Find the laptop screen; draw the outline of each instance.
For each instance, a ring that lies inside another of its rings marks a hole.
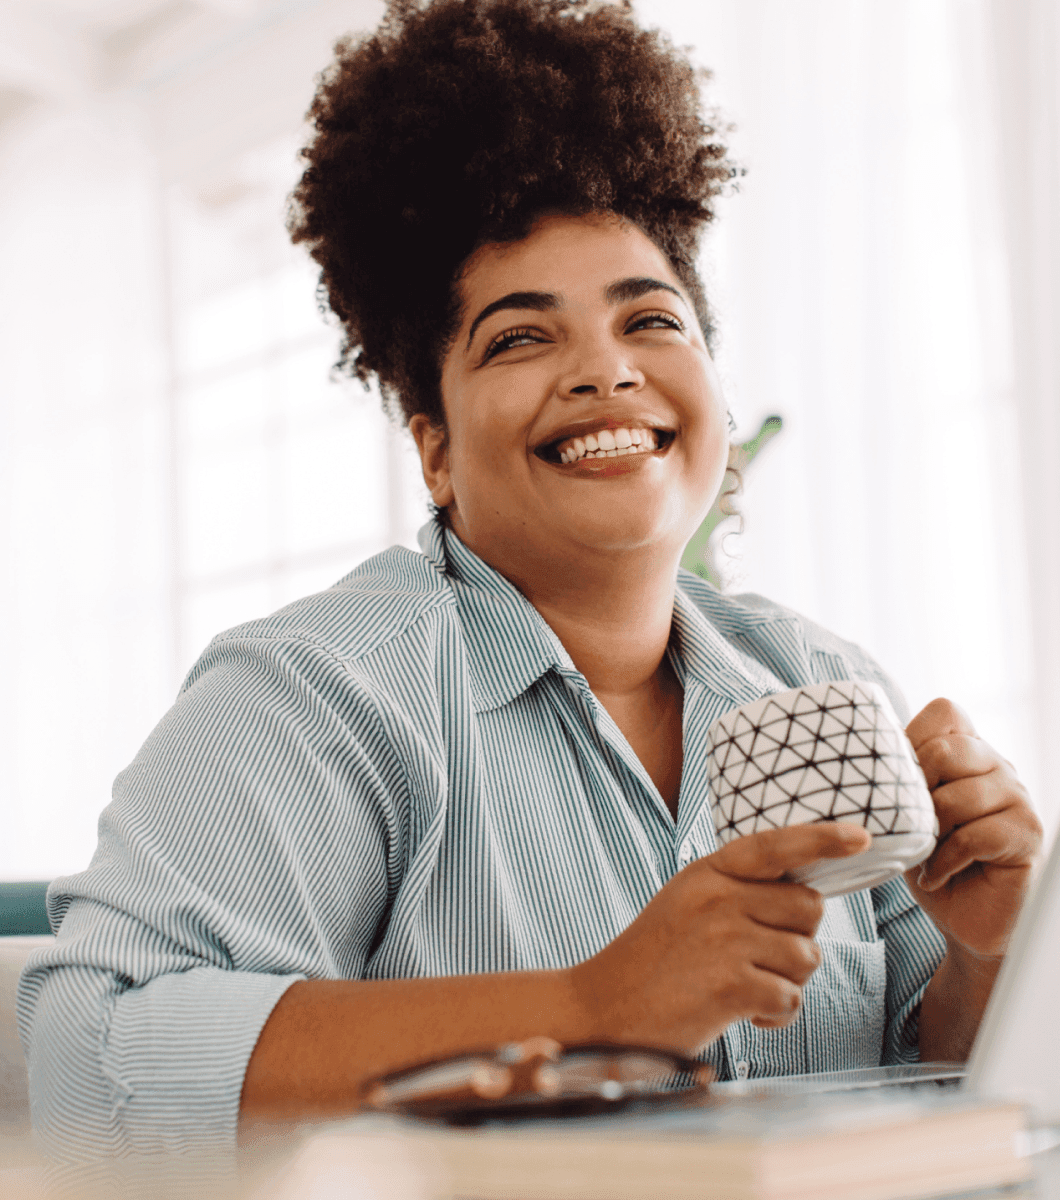
[[[1060,1122],[1060,838],[1054,837],[1048,860],[1025,903],[1010,942],[1009,949],[985,1013],[968,1065],[968,1087],[985,1096],[1022,1101],[1029,1106],[1035,1119],[1044,1124]]]

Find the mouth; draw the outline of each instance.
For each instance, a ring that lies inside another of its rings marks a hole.
[[[582,462],[627,457],[665,451],[677,436],[674,431],[637,425],[600,428],[591,433],[568,434],[540,446],[535,451],[538,457],[555,465],[572,465]]]

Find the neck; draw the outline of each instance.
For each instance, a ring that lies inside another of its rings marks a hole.
[[[666,653],[671,628],[679,552],[670,547],[652,547],[632,552],[580,552],[571,562],[562,562],[551,556],[539,559],[524,544],[509,554],[490,546],[485,552],[471,544],[474,551],[516,586],[550,625],[597,696],[627,696],[653,686]]]

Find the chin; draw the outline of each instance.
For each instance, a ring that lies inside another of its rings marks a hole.
[[[614,505],[604,512],[570,514],[571,520],[564,525],[569,538],[587,548],[601,553],[636,554],[652,551],[665,555],[672,554],[679,558],[685,544],[698,525],[689,529],[687,520],[678,520],[673,512],[653,512],[650,507],[640,505],[630,510],[626,505]]]

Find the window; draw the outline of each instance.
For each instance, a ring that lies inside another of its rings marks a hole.
[[[244,155],[211,176],[171,185],[165,194],[172,315],[174,543],[177,657],[183,671],[215,633],[333,583],[370,555],[396,542],[415,546],[415,532],[426,516],[427,495],[410,438],[383,415],[378,393],[329,376],[339,345],[338,329],[322,317],[315,299],[316,269],[303,248],[291,246],[284,228],[285,199],[298,179],[297,140],[285,139]]]

